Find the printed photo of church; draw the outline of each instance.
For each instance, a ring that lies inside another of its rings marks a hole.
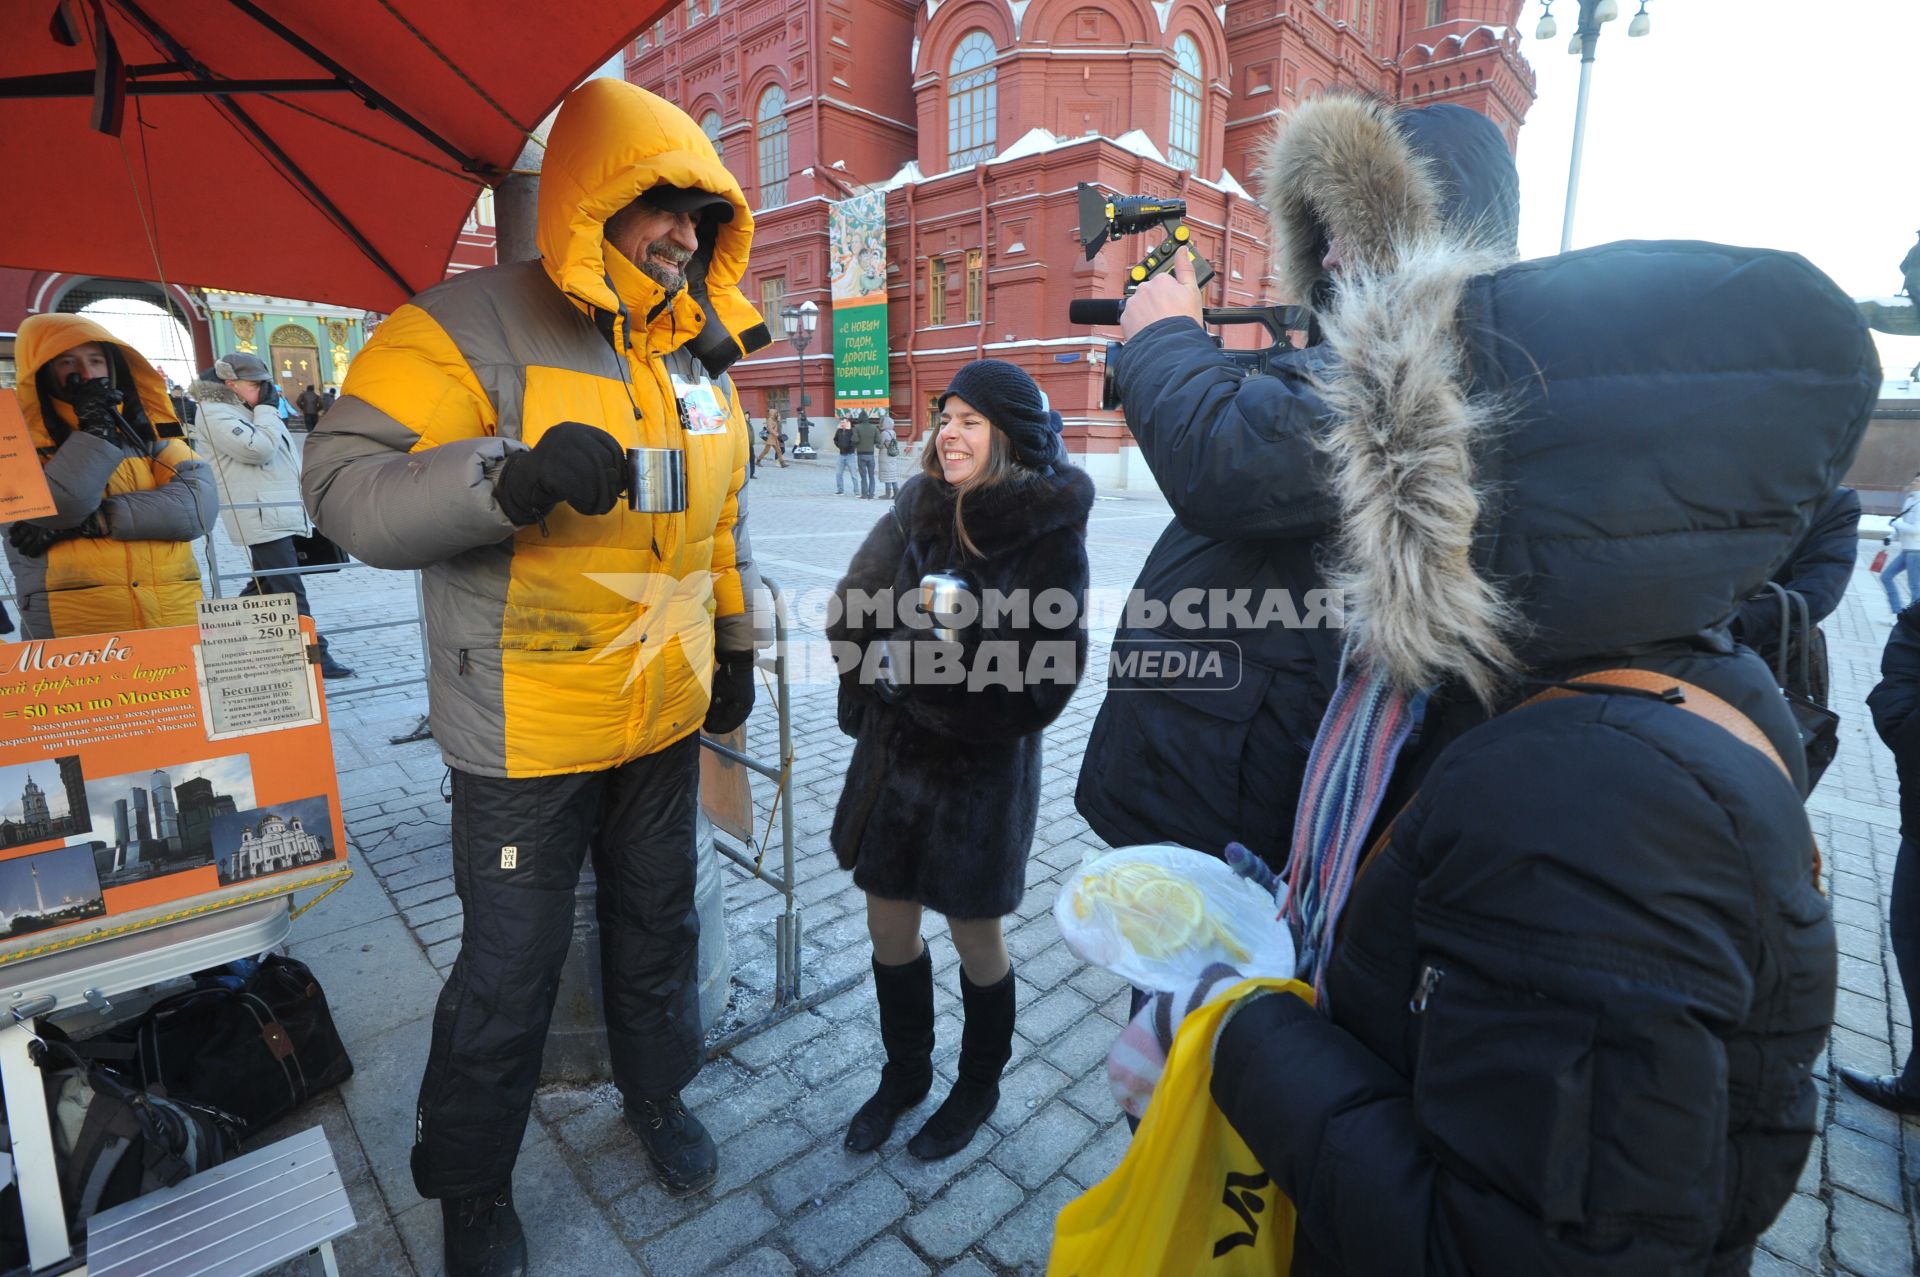
[[[106,910],[92,855],[86,846],[68,846],[0,861],[0,938],[18,936],[105,914]]]
[[[72,755],[0,767],[0,850],[55,840],[64,840],[91,830],[90,808],[79,756]]]
[[[228,886],[334,859],[332,815],[328,798],[317,796],[217,817],[213,826],[213,840],[221,885]]]

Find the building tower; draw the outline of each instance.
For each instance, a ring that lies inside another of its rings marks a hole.
[[[33,883],[35,899],[36,913],[44,915],[46,911],[40,878],[38,864],[29,865]]]
[[[137,842],[143,844],[153,839],[150,821],[148,791],[140,787],[132,787],[131,794],[135,814]]]
[[[52,823],[49,808],[44,794],[29,774],[22,794],[23,822],[31,837],[44,837],[50,832]]]
[[[66,756],[56,760],[67,801],[67,833],[81,833],[91,828],[91,817],[80,760],[77,756]]]
[[[150,791],[152,795],[154,810],[154,832],[157,840],[166,840],[176,837],[179,832],[178,816],[173,786],[167,773],[163,770],[154,770],[150,778]]]

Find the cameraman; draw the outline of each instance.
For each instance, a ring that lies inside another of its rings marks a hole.
[[[191,624],[203,591],[191,543],[211,530],[218,498],[212,469],[179,440],[162,437],[161,427],[174,428],[175,414],[162,377],[141,355],[89,320],[70,314],[42,314],[22,321],[16,340],[21,410],[57,509],[50,517],[14,522],[7,531],[7,554],[21,605],[22,640],[32,640]]]
[[[1238,840],[1277,871],[1285,865],[1301,775],[1340,662],[1339,607],[1330,605],[1315,558],[1337,502],[1316,439],[1326,412],[1312,384],[1328,359],[1321,345],[1279,357],[1270,376],[1249,376],[1225,356],[1202,326],[1202,302],[1190,263],[1180,254],[1174,272],[1145,282],[1127,303],[1120,321],[1126,341],[1114,371],[1130,429],[1176,516],[1149,555],[1116,636],[1115,656],[1133,646],[1198,656],[1220,651],[1228,662],[1217,682],[1113,676],[1090,738],[1075,803],[1094,831],[1112,846],[1172,841],[1216,855]],[[1505,143],[1484,116],[1457,106],[1438,106],[1396,113],[1410,153],[1378,156],[1380,181],[1342,187],[1321,221],[1306,214],[1309,177],[1267,193],[1279,295],[1326,307],[1343,266],[1384,264],[1400,246],[1443,226],[1471,227],[1511,257],[1517,239],[1518,185]]]

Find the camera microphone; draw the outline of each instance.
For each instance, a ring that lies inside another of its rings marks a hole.
[[[1069,322],[1076,325],[1103,326],[1118,326],[1124,305],[1124,300],[1106,298],[1070,299],[1068,310]]]

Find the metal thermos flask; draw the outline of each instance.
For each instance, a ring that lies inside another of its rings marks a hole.
[[[629,448],[627,452],[629,474],[628,497],[629,509],[635,512],[655,514],[681,513],[687,509],[685,453],[675,448]]]
[[[959,642],[962,633],[954,626],[958,624],[961,610],[970,594],[969,586],[965,578],[945,573],[928,573],[921,578],[921,608],[933,621],[932,636],[941,642]]]

